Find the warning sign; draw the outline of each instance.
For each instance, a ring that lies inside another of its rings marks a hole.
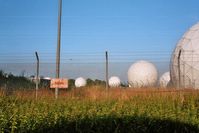
[[[51,79],[50,89],[51,88],[60,88],[61,89],[68,88],[68,79]]]

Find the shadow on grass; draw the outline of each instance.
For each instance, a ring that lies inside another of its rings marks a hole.
[[[187,123],[183,123],[169,120],[164,120],[154,119],[143,117],[124,117],[120,118],[114,117],[105,117],[107,118],[86,119],[84,119],[76,121],[69,122],[64,119],[60,119],[59,123],[52,127],[47,127],[40,125],[42,127],[38,127],[37,130],[27,132],[46,132],[51,133],[55,132],[64,133],[116,133],[198,133],[199,131],[199,126],[197,125],[192,125]]]

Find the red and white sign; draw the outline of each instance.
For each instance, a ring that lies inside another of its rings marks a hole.
[[[68,79],[51,79],[50,89],[51,88],[60,88],[61,89],[68,88]]]

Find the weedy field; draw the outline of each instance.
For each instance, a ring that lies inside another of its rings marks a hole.
[[[97,86],[93,87],[76,89],[68,91],[64,90],[60,91],[59,98],[55,101],[53,90],[40,90],[38,99],[35,101],[34,91],[17,91],[12,94],[13,95],[7,96],[1,91],[0,102],[0,128],[1,132],[75,132],[88,133],[99,132],[97,133],[106,132],[104,133],[119,132],[123,133],[130,132],[141,133],[150,132],[154,133],[159,132],[163,133],[182,132],[199,132],[199,91],[189,89],[185,90],[181,90],[171,89],[167,90],[146,88],[147,89],[129,89],[117,88],[107,91],[102,87]]]

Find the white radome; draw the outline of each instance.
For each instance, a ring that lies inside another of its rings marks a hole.
[[[51,78],[49,77],[45,77],[42,79],[47,80],[51,80]]]
[[[170,72],[167,72],[163,74],[160,78],[159,83],[160,87],[165,88],[167,87],[170,81]]]
[[[178,43],[173,53],[173,55],[171,61],[171,71],[170,69],[171,77],[171,82],[175,87],[186,88],[198,88],[199,90],[199,23],[198,23],[192,27],[184,34],[182,38]]]
[[[120,78],[116,76],[112,76],[109,80],[109,86],[112,87],[119,87],[121,83]]]
[[[82,87],[86,86],[86,80],[82,77],[80,77],[76,79],[75,82],[75,86],[78,87]]]
[[[132,64],[128,71],[128,78],[129,86],[132,87],[146,87],[153,86],[157,83],[158,73],[156,67],[151,63],[150,62],[141,60],[142,61],[135,62],[137,63]]]

